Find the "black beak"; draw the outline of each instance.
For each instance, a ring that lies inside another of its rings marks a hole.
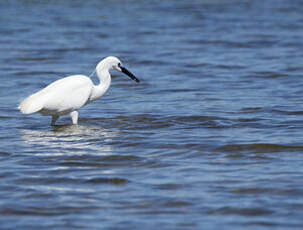
[[[137,78],[129,71],[124,67],[120,66],[121,71],[125,74],[129,76],[130,78],[138,83],[141,81]]]

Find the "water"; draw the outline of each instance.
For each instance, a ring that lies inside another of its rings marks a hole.
[[[0,160],[0,229],[235,229],[302,229],[303,205],[302,175],[303,125],[303,66],[302,61],[303,5],[301,1],[272,0],[258,1],[241,0],[143,1],[0,1],[0,110]],[[55,127],[50,126],[50,118],[38,115],[23,115],[16,108],[21,99],[63,76],[80,73],[90,75],[99,59],[109,55],[117,55],[142,82],[138,85],[122,74],[113,71],[112,87],[104,97],[80,110],[79,126],[72,126],[69,117],[61,117]]]

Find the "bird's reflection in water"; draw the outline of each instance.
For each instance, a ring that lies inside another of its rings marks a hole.
[[[111,131],[98,126],[76,125],[64,125],[62,126],[55,126],[50,130],[45,131],[41,130],[23,129],[21,130],[22,138],[31,150],[30,149],[31,154],[56,155],[60,155],[73,154],[79,155],[86,154],[109,155],[112,153],[112,149],[111,142],[120,133],[117,131]]]

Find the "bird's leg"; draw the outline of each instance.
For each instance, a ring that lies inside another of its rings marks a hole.
[[[54,126],[56,121],[59,117],[60,116],[52,115],[51,125]]]
[[[74,111],[70,113],[70,117],[71,115],[72,122],[74,125],[78,123],[78,112],[76,111]]]

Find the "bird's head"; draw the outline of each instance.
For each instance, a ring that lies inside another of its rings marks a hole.
[[[123,66],[121,61],[116,57],[112,56],[110,56],[105,58],[97,65],[97,69],[100,68],[107,68],[107,70],[116,70],[125,74],[130,77],[130,78],[138,83],[141,81],[137,78],[128,70]]]

